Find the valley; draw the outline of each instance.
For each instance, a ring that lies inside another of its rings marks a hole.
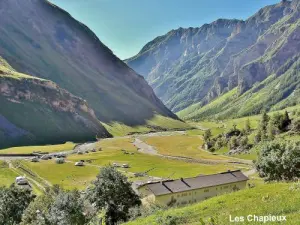
[[[32,176],[32,174],[45,180],[51,185],[58,184],[66,188],[77,188],[84,189],[94,179],[100,168],[106,165],[116,163],[120,165],[124,164],[128,164],[130,168],[126,169],[118,169],[123,173],[132,181],[141,181],[150,180],[153,178],[159,178],[163,179],[168,178],[175,178],[194,176],[201,174],[210,174],[230,170],[240,169],[245,172],[252,170],[253,166],[252,161],[257,159],[258,151],[254,148],[243,153],[228,155],[228,147],[222,147],[213,152],[204,149],[204,132],[210,129],[213,137],[226,133],[236,125],[237,129],[243,130],[247,120],[250,122],[252,132],[248,135],[249,143],[254,144],[254,133],[257,131],[261,115],[256,116],[218,121],[214,121],[188,122],[189,126],[194,128],[183,131],[167,131],[147,133],[143,130],[139,135],[138,133],[130,135],[104,139],[98,141],[87,145],[83,147],[77,147],[83,152],[88,151],[88,153],[82,155],[76,154],[76,148],[76,144],[70,142],[60,145],[18,147],[1,150],[0,160],[4,163],[8,161],[21,166],[33,174],[27,173],[21,170],[16,167],[20,174]],[[47,153],[51,154],[68,153],[65,164],[60,165],[56,164],[54,160],[40,160],[38,163],[30,162],[30,156],[25,159],[2,157],[6,154],[29,154],[34,152]],[[9,185],[8,181],[13,182],[13,177],[14,171],[4,166],[3,170],[6,178],[1,181],[0,185]],[[300,136],[296,134],[282,134],[277,137],[283,140],[297,140]],[[74,164],[82,159],[86,162],[84,167],[75,167]],[[296,106],[285,109],[291,113],[300,109],[300,107]],[[144,177],[135,177],[134,173],[141,173],[150,170]],[[100,149],[102,151],[92,152],[93,149]],[[282,113],[285,111],[278,111],[270,114]],[[290,117],[294,119],[298,116],[294,114]],[[116,133],[121,129],[117,128]]]
[[[47,0],[0,0],[0,225],[84,225],[148,224],[159,225],[224,225],[240,222],[244,224],[261,224],[260,221],[238,221],[248,214],[286,216],[289,221],[285,224],[298,225],[300,220],[300,46],[300,2],[296,0],[284,0],[264,7],[245,19],[220,19],[195,27],[173,29],[149,42],[135,55],[123,61],[99,39],[93,31],[66,11]],[[123,29],[130,33],[124,17]],[[107,21],[102,18],[97,24]]]
[[[54,160],[41,160],[38,162],[31,162],[30,157],[24,160],[16,159],[9,157],[5,158],[0,156],[0,160],[8,161],[19,166],[31,172],[29,173],[15,166],[19,173],[28,176],[41,178],[51,185],[58,184],[65,188],[77,188],[84,189],[96,176],[100,168],[106,165],[116,163],[121,165],[126,163],[131,167],[127,169],[120,169],[130,180],[137,181],[150,180],[153,178],[177,178],[191,176],[195,176],[201,174],[208,174],[230,170],[241,169],[245,171],[251,168],[251,161],[244,164],[242,160],[236,159],[221,155],[214,155],[207,151],[202,150],[203,141],[199,135],[190,135],[184,132],[167,132],[151,133],[148,135],[138,134],[131,136],[113,138],[100,140],[88,148],[84,148],[84,151],[89,151],[89,153],[79,155],[75,153],[68,155],[64,164],[60,165],[56,164]],[[37,151],[60,154],[59,153],[73,150],[75,144],[67,143],[63,145],[22,147],[1,150],[0,154],[7,154],[30,153]],[[143,140],[142,143],[157,149],[159,154],[149,154],[140,150],[134,143],[135,139]],[[89,161],[84,167],[75,167],[74,164],[80,160]],[[141,173],[150,170],[144,177],[135,177],[133,173]],[[92,149],[97,149],[99,148],[103,149],[98,152],[92,152]],[[7,180],[12,180],[9,173]],[[8,185],[6,181],[0,185]],[[171,140],[172,145],[169,144]],[[183,149],[188,151],[182,151]]]

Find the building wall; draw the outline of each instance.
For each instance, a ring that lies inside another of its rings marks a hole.
[[[240,190],[245,188],[246,186],[247,181],[241,181],[243,182],[239,182],[228,184],[222,185],[199,189],[183,192],[168,194],[167,195],[155,196],[153,194],[149,194],[143,201],[144,204],[148,204],[150,202],[154,202],[158,204],[164,205],[168,205],[172,202],[171,206],[182,206],[188,204],[190,204],[202,201],[215,196],[234,191]],[[144,189],[144,194],[146,194],[148,190]]]

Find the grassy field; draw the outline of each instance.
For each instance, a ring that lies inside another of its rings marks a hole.
[[[8,164],[3,161],[0,161],[0,186],[10,186],[15,180],[15,178],[19,175],[16,173],[8,167]]]
[[[191,176],[195,176],[199,174],[209,174],[211,173],[225,171],[229,169],[236,169],[231,165],[222,164],[218,165],[209,165],[205,164],[193,163],[186,162],[182,160],[174,160],[163,158],[156,156],[146,155],[138,152],[135,146],[133,146],[131,138],[121,138],[117,139],[105,140],[99,142],[98,146],[101,146],[103,150],[102,152],[91,153],[83,155],[72,155],[67,159],[74,162],[80,160],[91,160],[92,164],[102,166],[109,164],[116,163],[122,164],[126,163],[130,165],[131,168],[125,170],[131,172],[143,172],[155,167],[155,169],[149,172],[149,176],[162,177],[167,177],[172,175],[172,178],[186,177]],[[124,154],[121,150],[123,149],[134,154],[135,155]]]
[[[146,122],[146,125],[141,126],[137,126],[131,127],[124,124],[117,123],[107,124],[103,124],[108,131],[114,136],[125,136],[129,134],[136,133],[147,133],[151,131],[168,130],[185,130],[190,129],[193,127],[192,126],[186,123],[179,120],[176,120],[159,115],[155,115],[154,117]]]
[[[153,146],[157,149],[159,153],[165,155],[180,156],[192,158],[197,159],[224,160],[228,159],[227,157],[218,155],[214,155],[206,151],[202,151],[203,139],[199,136],[177,135],[175,136],[164,136],[146,137],[140,138],[146,143]]]
[[[287,222],[283,224],[298,225],[300,220],[300,185],[295,183],[283,183],[261,184],[256,181],[256,187],[249,189],[242,190],[237,192],[215,197],[204,201],[200,203],[181,208],[173,208],[168,210],[160,211],[148,217],[138,219],[132,222],[126,223],[129,225],[137,225],[144,224],[151,225],[170,224],[183,225],[187,224],[192,225],[212,224],[221,225],[233,224],[229,220],[229,216],[235,217],[236,216],[259,215],[285,215],[287,218]],[[260,222],[250,222],[246,221],[240,224],[264,224]],[[208,222],[212,218],[215,222],[213,223]]]
[[[31,153],[35,151],[46,152],[60,152],[64,151],[73,150],[75,144],[71,142],[66,142],[68,143],[57,145],[53,145],[37,146],[33,146],[15,147],[9,148],[1,150],[0,151],[1,154],[27,154]]]
[[[99,168],[90,166],[78,167],[74,166],[74,163],[56,164],[54,160],[50,160],[48,161],[42,161],[39,163],[34,163],[27,161],[22,161],[22,163],[28,170],[32,171],[42,179],[46,180],[52,184],[58,184],[63,187],[67,189],[74,189],[72,188],[82,189],[86,188],[99,172]]]
[[[157,156],[153,156],[139,153],[137,149],[133,144],[133,138],[129,137],[122,137],[112,139],[104,139],[97,143],[97,148],[102,148],[102,151],[80,155],[74,154],[67,157],[65,164],[56,164],[55,160],[43,161],[36,163],[31,162],[27,160],[23,160],[19,161],[21,167],[25,169],[25,172],[16,166],[21,174],[29,176],[43,186],[50,184],[58,184],[67,189],[77,188],[84,189],[95,178],[102,166],[114,163],[123,164],[125,163],[130,165],[130,169],[120,169],[132,180],[143,180],[148,178],[134,178],[133,172],[144,172],[150,169],[155,168],[147,174],[154,177],[173,178],[190,177],[202,174],[208,174],[242,168],[238,166],[223,163],[217,164],[204,164],[187,162],[183,160],[177,160],[164,158]],[[197,136],[191,136],[173,137],[166,137],[165,141],[160,140],[163,147],[164,145],[164,151],[168,152],[168,149],[175,149],[179,153],[181,148],[187,148],[186,154],[181,155],[188,157],[194,153],[198,152],[197,157],[215,159],[223,159],[219,156],[214,156],[206,152],[197,149],[202,142],[201,138]],[[1,174],[6,179],[0,179],[0,185],[7,185],[13,182],[16,176],[10,169],[5,168]],[[73,164],[80,160],[91,160],[92,162],[83,167],[77,167]],[[68,144],[54,147],[58,151],[65,150],[74,144]],[[123,150],[134,154],[124,154]],[[49,151],[49,147],[45,147],[44,151]],[[173,145],[167,146],[172,140]],[[40,146],[35,149],[42,149]],[[31,146],[30,151],[33,151]]]

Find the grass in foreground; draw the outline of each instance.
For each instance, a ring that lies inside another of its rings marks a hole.
[[[153,225],[160,225],[167,221],[173,221],[173,223],[169,223],[167,224],[185,225],[183,224],[196,225],[202,225],[201,220],[208,224],[207,222],[210,218],[214,218],[215,224],[226,225],[232,224],[229,220],[229,214],[233,217],[237,216],[258,215],[283,215],[287,216],[287,224],[292,225],[298,225],[300,220],[300,185],[295,183],[274,183],[270,184],[257,184],[256,188],[242,190],[237,192],[215,197],[194,205],[181,208],[174,208],[164,211],[160,211],[146,218],[141,218],[126,224],[131,225],[138,225],[142,224]],[[247,221],[241,224],[262,224],[264,223],[252,222]]]

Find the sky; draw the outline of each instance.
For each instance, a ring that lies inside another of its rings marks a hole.
[[[121,59],[125,59],[133,56],[139,52],[143,46],[156,37],[163,35],[169,31],[181,27],[199,27],[206,23],[210,23],[220,18],[234,19],[245,19],[251,16],[261,8],[267,5],[277,3],[281,0],[49,0],[53,3],[66,10],[76,19],[87,25],[90,29],[94,31],[101,41],[107,46]]]

